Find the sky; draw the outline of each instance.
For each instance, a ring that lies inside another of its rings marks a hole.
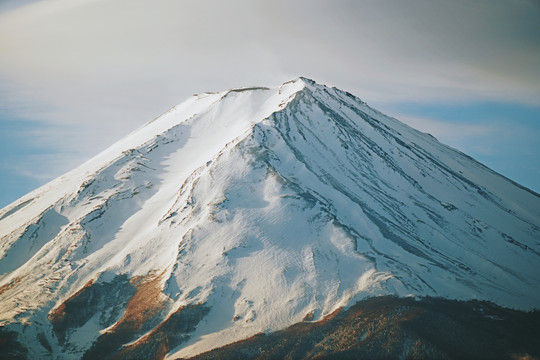
[[[127,134],[195,93],[247,86],[276,86],[299,75],[351,92],[375,108],[437,138],[442,142],[459,149],[512,180],[540,193],[540,26],[540,0],[393,0],[289,0],[285,1],[239,0],[0,0],[0,208],[84,162]]]

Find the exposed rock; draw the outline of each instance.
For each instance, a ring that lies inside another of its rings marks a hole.
[[[97,340],[88,351],[84,354],[83,359],[112,358],[117,351],[124,345],[135,339],[142,334],[157,326],[164,316],[167,309],[168,298],[161,293],[161,286],[163,281],[162,274],[145,277],[137,277],[130,279],[130,284],[134,287],[135,291],[134,295],[130,298],[122,318],[103,334]]]
[[[190,333],[194,331],[196,326],[204,316],[208,313],[209,309],[202,305],[188,305],[178,310],[174,313],[165,321],[147,335],[134,343],[127,346],[119,353],[112,358],[116,360],[139,359],[163,359],[168,352],[185,341],[190,337]]]
[[[54,331],[59,340],[60,344],[64,344],[72,331],[85,325],[93,316],[98,315],[100,324],[104,327],[108,327],[118,320],[127,302],[135,292],[135,289],[126,275],[119,275],[109,282],[101,282],[90,281],[83,287],[59,306],[49,313],[49,319],[53,326]]]

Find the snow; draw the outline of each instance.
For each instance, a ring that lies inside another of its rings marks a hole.
[[[366,297],[388,294],[489,300],[505,306],[527,309],[540,306],[540,230],[540,198],[457,151],[373,109],[346,93],[300,78],[273,88],[248,88],[196,95],[135,131],[88,162],[0,210],[0,286],[7,286],[0,296],[0,324],[5,325],[40,320],[92,279],[106,280],[101,274],[126,274],[130,277],[165,271],[164,294],[174,303],[170,313],[184,305],[202,303],[211,310],[200,323],[190,339],[169,354],[170,358],[188,356],[259,333],[281,329],[301,320],[310,312],[316,320]],[[70,340],[80,351],[89,345],[87,333],[102,330],[94,320],[72,334]],[[50,325],[41,320],[43,331],[51,333]]]

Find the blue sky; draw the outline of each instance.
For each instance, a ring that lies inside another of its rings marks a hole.
[[[209,1],[169,0],[1,0],[0,9],[0,207],[80,164],[134,129],[195,93],[221,90],[233,87],[260,85],[273,86],[300,75],[352,92],[376,108],[438,138],[442,142],[457,148],[511,179],[540,193],[540,147],[537,143],[540,131],[540,2],[524,0],[432,1],[425,0],[393,1],[319,0],[263,1],[253,0]]]
[[[510,179],[535,191],[540,194],[540,106],[535,106],[501,102],[474,102],[465,104],[461,103],[448,104],[434,103],[429,104],[409,103],[396,104],[388,112],[402,115],[394,115],[399,119],[405,120],[410,125],[420,130],[431,133],[444,143],[460,150],[480,162]]]

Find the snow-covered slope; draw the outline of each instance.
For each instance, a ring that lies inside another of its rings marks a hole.
[[[126,351],[151,342],[188,310],[193,323],[184,330],[185,336],[167,342],[169,356],[188,356],[265,331],[279,330],[308,317],[315,320],[367,297],[387,294],[489,300],[504,306],[526,309],[540,306],[540,197],[432,138],[372,109],[351,94],[300,78],[274,88],[246,88],[194,96],[133,133],[82,166],[27,195],[0,211],[0,320],[5,329],[17,331],[34,358],[49,355],[77,358],[97,353],[114,338],[118,346],[130,343]]]

